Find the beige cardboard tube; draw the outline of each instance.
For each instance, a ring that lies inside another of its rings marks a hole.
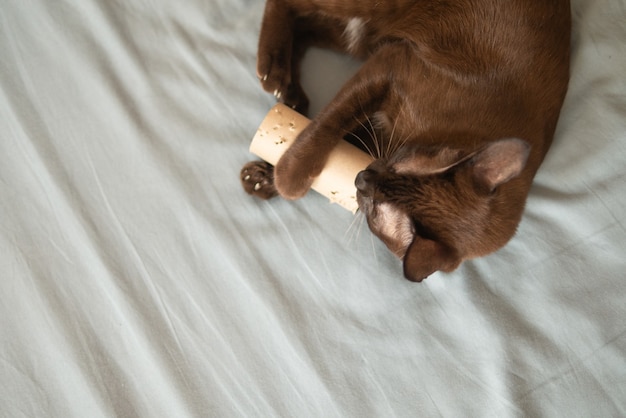
[[[374,159],[370,156],[342,139],[330,155],[328,161],[322,172],[312,185],[312,189],[329,198],[331,202],[338,204],[354,213],[358,208],[354,183],[357,174],[368,166]],[[283,154],[293,143],[300,132],[309,124],[311,120],[282,104],[277,104],[269,112],[261,124],[250,145],[250,151],[274,166]]]

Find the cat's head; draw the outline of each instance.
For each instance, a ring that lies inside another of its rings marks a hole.
[[[463,260],[487,254],[504,245],[514,233],[522,208],[511,207],[511,202],[503,202],[498,197],[504,185],[520,175],[526,164],[530,147],[526,142],[518,139],[502,139],[476,149],[427,148],[411,145],[402,147],[389,158],[376,160],[365,170],[359,173],[355,180],[359,209],[365,216],[372,232],[382,240],[393,253],[403,260],[404,275],[410,280],[420,281],[435,271],[453,271]],[[512,204],[523,206],[524,197]]]

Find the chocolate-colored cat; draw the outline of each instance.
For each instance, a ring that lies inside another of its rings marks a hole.
[[[367,144],[362,132],[358,133],[366,149],[375,150],[375,161],[355,179],[360,210],[365,214],[370,228],[403,262],[405,277],[418,282],[437,270],[452,271],[465,259],[486,255],[500,248],[515,234],[533,177],[550,146],[569,79],[570,8],[568,0],[267,0],[260,36],[257,69],[263,88],[302,112],[309,102],[299,83],[299,63],[306,48],[313,45],[344,51],[364,60],[363,66],[302,133],[274,168],[261,162],[248,163],[242,170],[241,181],[248,192],[268,199],[276,194],[294,200],[306,194],[314,178],[320,173],[332,148],[347,134],[368,128],[376,144]]]

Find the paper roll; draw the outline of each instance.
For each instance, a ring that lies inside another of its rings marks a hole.
[[[317,177],[312,185],[312,189],[325,196],[333,203],[338,204],[354,213],[358,208],[356,197],[356,189],[354,182],[357,174],[368,166],[374,158],[342,139],[331,153],[321,174]],[[282,104],[277,104],[270,111],[262,122],[250,145],[250,151],[274,166],[283,154],[293,143],[301,131],[309,124],[311,120]]]

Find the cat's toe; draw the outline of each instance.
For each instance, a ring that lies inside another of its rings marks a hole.
[[[307,114],[309,106],[309,100],[306,94],[302,88],[299,84],[293,84],[288,87],[283,100],[279,100],[299,113],[303,114]]]
[[[247,193],[263,199],[270,199],[278,194],[274,185],[273,166],[263,161],[253,161],[245,164],[240,173],[240,178],[243,188]]]
[[[288,91],[291,81],[289,64],[284,55],[279,52],[272,52],[274,53],[263,54],[259,56],[257,64],[257,75],[264,90],[271,93],[280,101],[284,101]]]

